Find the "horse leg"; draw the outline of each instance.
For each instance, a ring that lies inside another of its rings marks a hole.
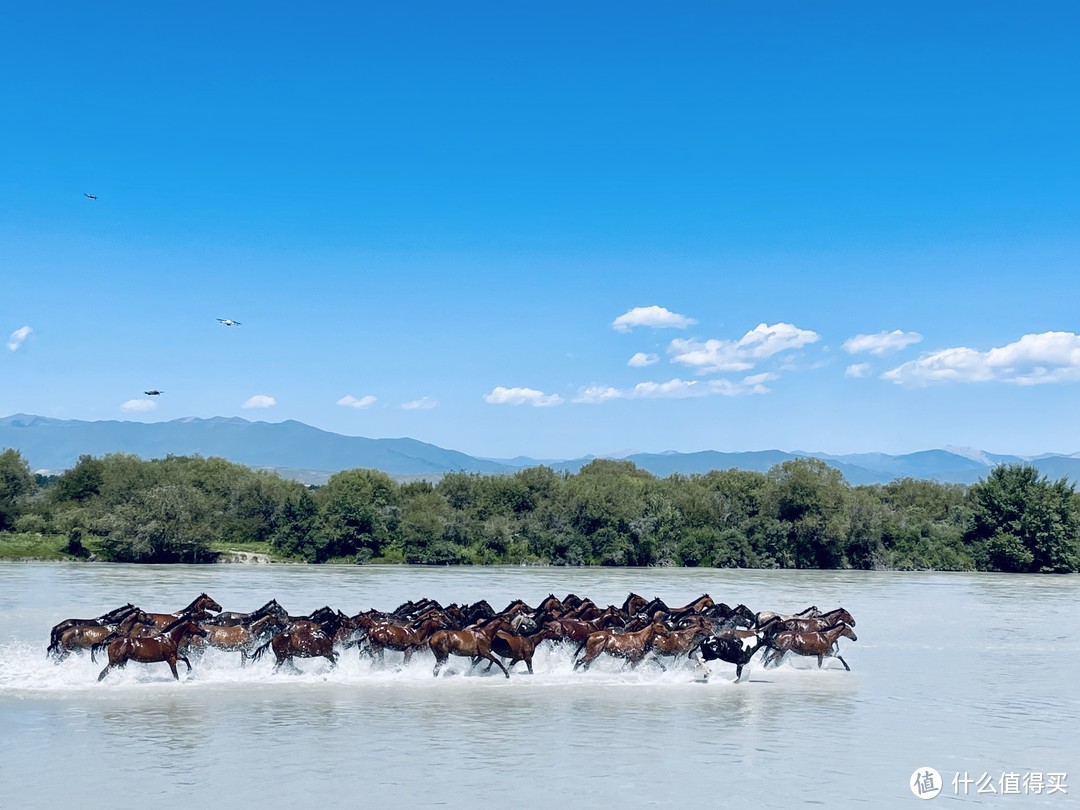
[[[496,658],[492,654],[488,653],[486,654],[481,654],[477,660],[485,658],[495,664],[503,671],[506,678],[510,678],[509,670]]]
[[[338,660],[338,655],[335,651],[331,651],[324,655],[330,662],[332,666],[336,667]]]
[[[437,677],[439,674],[440,670],[447,661],[448,657],[441,658],[437,657],[436,663],[433,671],[433,675]]]
[[[178,659],[178,656],[172,656],[165,659],[169,666],[174,677],[174,679],[178,681],[179,679],[176,663]]]
[[[834,656],[834,657],[838,659],[844,666],[847,671],[851,671],[845,660],[838,654]]]
[[[187,657],[183,655],[177,655],[177,660],[181,660],[185,663],[187,667],[187,671],[190,673],[192,669],[191,663]]]

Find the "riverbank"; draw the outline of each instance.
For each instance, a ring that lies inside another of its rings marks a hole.
[[[11,562],[75,562],[96,561],[100,558],[99,551],[94,540],[88,540],[83,544],[73,546],[65,536],[59,535],[31,533],[0,533],[0,561]],[[268,544],[259,542],[243,543],[210,542],[209,547],[211,554],[216,555],[215,563],[230,564],[242,564],[301,563],[302,561],[287,558],[274,553]]]

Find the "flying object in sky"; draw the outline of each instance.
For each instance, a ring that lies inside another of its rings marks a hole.
[[[145,390],[143,394],[150,396],[157,396],[162,394],[163,392],[159,390],[155,389]]]
[[[84,193],[84,196],[92,200],[96,200],[99,198],[95,195],[90,193]]]
[[[229,327],[241,325],[241,323],[237,321],[231,319],[225,318],[227,319],[218,318],[217,320],[224,325]]]

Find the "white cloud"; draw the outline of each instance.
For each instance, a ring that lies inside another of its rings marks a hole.
[[[677,399],[712,396],[725,396],[730,397],[768,393],[769,389],[763,383],[777,379],[779,375],[771,373],[748,376],[740,382],[722,379],[704,381],[700,380],[684,380],[677,378],[664,382],[642,382],[629,389],[624,390],[605,386],[591,386],[583,390],[572,402],[581,404],[599,404],[617,399]]]
[[[129,412],[144,412],[153,410],[158,406],[155,401],[147,399],[134,399],[125,402],[120,406],[122,410]]]
[[[20,328],[11,333],[6,347],[13,352],[17,351],[32,331],[31,327],[27,325]]]
[[[881,374],[883,379],[902,385],[921,386],[937,383],[1003,382],[1019,385],[1030,385],[1080,381],[1080,335],[1070,332],[1047,332],[1024,335],[1016,342],[982,352],[964,347],[949,348],[928,354]]]
[[[743,379],[743,383],[749,385],[756,385],[761,383],[773,381],[779,378],[779,374],[772,372],[766,372],[748,376]]]
[[[815,332],[784,323],[769,325],[762,323],[736,341],[711,339],[704,341],[692,339],[674,339],[667,350],[673,355],[672,361],[694,368],[700,373],[742,371],[751,369],[759,361],[781,352],[797,349],[819,340],[820,336]]]
[[[573,400],[574,403],[585,404],[598,404],[609,401],[613,399],[625,398],[625,393],[619,389],[609,386],[602,386],[594,385],[583,389]]]
[[[360,409],[368,408],[376,402],[377,398],[371,395],[366,395],[360,398],[357,398],[351,395],[346,395],[337,400],[337,404],[341,406],[350,407]]]
[[[244,402],[241,407],[244,409],[263,409],[272,407],[277,404],[274,397],[266,395],[254,395]]]
[[[647,354],[643,352],[636,352],[629,360],[627,365],[631,367],[645,367],[653,365],[659,361],[659,356],[655,354]]]
[[[850,364],[845,370],[845,376],[855,378],[860,378],[868,376],[871,370],[870,363]]]
[[[403,403],[402,403],[400,407],[407,410],[434,409],[437,405],[437,400],[426,396],[421,398]]]
[[[895,352],[923,340],[923,336],[916,332],[904,332],[900,330],[894,330],[890,332],[882,332],[875,334],[859,334],[843,342],[843,347],[849,354],[868,353],[879,356]]]
[[[619,332],[630,332],[634,327],[643,326],[655,328],[686,328],[698,322],[696,320],[687,316],[672,312],[663,307],[654,305],[645,307],[636,307],[621,315],[613,321],[612,328]]]
[[[514,387],[510,388],[499,386],[484,396],[484,400],[490,404],[529,405],[536,407],[546,407],[560,405],[563,400],[558,394],[549,395],[537,390],[525,387]]]

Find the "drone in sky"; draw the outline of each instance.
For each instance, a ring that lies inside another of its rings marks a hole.
[[[218,317],[218,322],[228,327],[237,326],[241,325],[241,323],[237,321],[227,318],[223,319]]]
[[[95,195],[90,193],[84,193],[84,196],[90,199],[91,200],[96,200],[99,198]]]
[[[163,392],[159,390],[155,389],[145,390],[144,394],[148,396],[160,396]]]

